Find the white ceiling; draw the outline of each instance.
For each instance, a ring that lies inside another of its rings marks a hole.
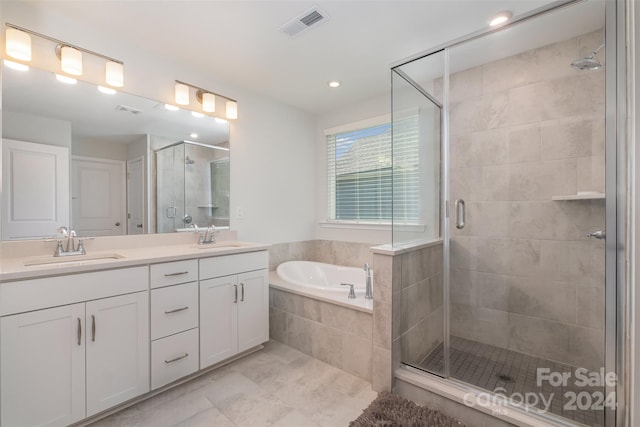
[[[547,0],[379,0],[308,1],[300,0],[278,1],[209,0],[193,1],[114,1],[37,1],[38,7],[54,9],[93,28],[107,28],[115,43],[125,42],[144,50],[181,62],[232,84],[264,94],[272,98],[315,114],[319,114],[388,93],[390,85],[390,64],[445,42],[486,27],[490,16],[501,10],[511,10],[516,16],[551,2]],[[292,39],[279,30],[285,23],[314,6],[318,7],[330,17],[327,22]],[[330,89],[326,83],[334,78],[343,82],[339,89]]]

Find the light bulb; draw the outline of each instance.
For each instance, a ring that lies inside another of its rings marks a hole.
[[[188,105],[189,103],[189,87],[186,85],[180,83],[176,83],[175,88],[175,102],[180,105]]]
[[[124,75],[123,64],[111,61],[107,61],[105,68],[105,80],[107,84],[113,87],[124,87]]]
[[[61,64],[61,69],[65,72],[69,74],[78,76],[82,74],[83,70],[82,57],[82,52],[72,47],[66,46],[62,46],[60,50]]]
[[[227,101],[226,104],[226,117],[229,119],[237,119],[238,115],[237,110],[237,102],[233,101]]]
[[[210,93],[203,93],[202,96],[202,109],[206,112],[212,113],[215,112],[215,95]]]
[[[31,60],[31,36],[25,32],[12,28],[7,28],[5,35],[5,40],[6,54],[11,57],[20,60],[27,61]]]

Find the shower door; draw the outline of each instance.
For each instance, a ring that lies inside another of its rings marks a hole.
[[[404,194],[396,186],[396,135],[394,130],[394,246],[437,240],[402,254],[399,315],[400,360],[403,364],[448,378],[482,392],[486,391],[512,399],[512,403],[547,417],[594,426],[615,425],[615,283],[605,281],[606,208],[616,191],[605,192],[605,175],[615,177],[615,159],[611,160],[611,128],[605,129],[607,99],[604,79],[609,73],[605,59],[604,1],[579,2],[511,25],[502,30],[473,37],[397,67],[392,71],[394,120],[417,106],[419,120],[418,135],[441,136],[442,150],[429,157],[443,160],[436,177],[419,182],[422,204],[440,202],[442,229],[430,233],[409,224],[396,224],[396,195]],[[427,110],[442,112],[442,119],[428,121]],[[434,199],[433,182],[440,191]],[[429,224],[420,214],[418,224]],[[562,28],[558,33],[547,29]]]

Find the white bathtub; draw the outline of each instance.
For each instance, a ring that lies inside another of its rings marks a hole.
[[[366,275],[363,268],[348,267],[309,261],[290,261],[280,264],[270,277],[270,284],[279,289],[354,308],[369,312],[372,308],[372,301],[364,298],[366,286]],[[356,299],[349,299],[349,286],[342,286],[341,283],[353,284],[356,295]]]

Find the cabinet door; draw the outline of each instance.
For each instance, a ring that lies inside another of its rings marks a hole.
[[[1,412],[1,426],[65,426],[85,417],[85,342],[83,334],[85,326],[85,303],[70,305],[4,317],[0,319],[0,342]]]
[[[148,291],[86,302],[86,374],[87,416],[93,415],[115,405],[149,391],[149,302]]]
[[[238,346],[237,335],[237,310],[240,293],[235,275],[200,281],[200,369],[205,368],[230,357],[236,354]]]
[[[269,335],[268,294],[268,275],[267,270],[259,270],[238,275],[238,281],[240,288],[240,295],[238,307],[238,351],[240,352],[268,341]]]

